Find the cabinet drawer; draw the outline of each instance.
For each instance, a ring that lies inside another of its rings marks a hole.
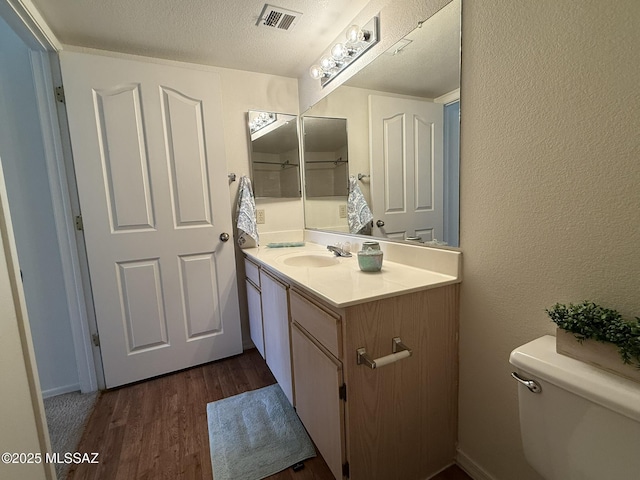
[[[245,258],[245,269],[246,277],[252,281],[257,287],[260,287],[260,276],[259,267],[255,264],[249,260]]]
[[[340,358],[341,337],[340,326],[341,318],[339,315],[331,313],[311,302],[294,291],[291,291],[290,300],[290,304],[291,318],[305,329],[328,350],[337,358]]]

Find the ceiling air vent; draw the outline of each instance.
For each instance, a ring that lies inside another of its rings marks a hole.
[[[256,25],[274,28],[287,31],[291,30],[294,27],[302,13],[289,10],[267,4],[266,3]]]

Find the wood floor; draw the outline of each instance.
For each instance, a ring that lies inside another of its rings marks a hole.
[[[110,480],[144,479],[148,480],[177,479],[209,480],[213,478],[210,457],[207,426],[206,403],[274,384],[275,380],[259,353],[254,349],[238,356],[136,384],[105,392],[100,397],[83,434],[78,451],[99,453],[99,464],[72,465],[67,478],[77,480],[91,479]],[[271,480],[333,480],[333,476],[320,455],[305,462],[305,468],[297,473],[289,469],[268,478]],[[434,480],[466,480],[470,479],[463,471],[454,466],[439,474]]]

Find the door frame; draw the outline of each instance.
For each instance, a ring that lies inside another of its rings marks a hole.
[[[81,272],[82,264],[79,257],[81,251],[76,240],[75,218],[80,212],[72,208],[70,195],[78,194],[71,190],[67,177],[63,147],[62,136],[69,137],[67,124],[58,120],[57,108],[64,108],[54,97],[54,86],[62,83],[54,83],[51,63],[48,52],[31,51],[31,60],[38,105],[38,110],[45,148],[45,156],[60,255],[61,256],[64,281],[80,387],[83,393],[98,390],[98,381],[91,340],[92,336],[87,315],[89,303],[85,301],[83,277],[89,277]]]
[[[58,120],[57,104],[54,94],[54,82],[52,64],[57,61],[57,53],[62,50],[62,46],[42,17],[29,0],[0,0],[0,15],[26,44],[31,50],[31,61],[44,149],[46,165],[57,237],[63,273],[63,280],[66,293],[80,388],[83,393],[95,391],[99,388],[104,388],[103,372],[100,364],[96,365],[96,360],[100,360],[99,352],[94,356],[88,312],[93,312],[93,306],[89,303],[90,293],[85,297],[86,282],[88,278],[87,261],[81,262],[80,256],[86,254],[78,248],[75,233],[74,214],[71,203],[71,195],[78,194],[70,189],[65,161],[65,153],[71,155],[70,150],[63,148],[63,136],[69,137],[67,124]],[[38,387],[38,396],[42,394]],[[35,364],[35,358],[31,361]]]
[[[434,102],[443,104],[444,112],[444,123],[443,127],[444,143],[443,147],[444,181],[444,189],[443,193],[444,199],[444,221],[443,240],[451,246],[459,246],[459,220],[460,216],[459,201],[459,190],[460,156],[459,152],[460,140],[460,122],[459,118],[460,108],[460,87],[450,92],[434,99]],[[457,151],[452,152],[451,147],[451,143],[447,134],[449,128],[447,123],[451,120],[448,116],[447,107],[458,102],[457,139]]]

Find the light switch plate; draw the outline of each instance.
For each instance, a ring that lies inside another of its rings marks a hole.
[[[256,210],[256,220],[257,224],[264,224],[265,222],[265,210],[263,209],[260,209]]]

